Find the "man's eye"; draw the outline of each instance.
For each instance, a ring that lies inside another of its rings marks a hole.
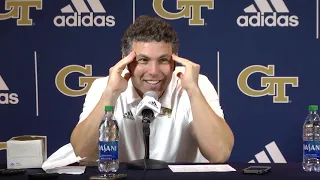
[[[147,63],[149,61],[146,59],[142,58],[137,60],[139,64],[140,63]]]
[[[163,63],[169,63],[171,61],[167,59],[160,59],[160,62]]]

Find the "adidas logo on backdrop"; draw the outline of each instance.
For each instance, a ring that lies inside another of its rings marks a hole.
[[[9,88],[1,76],[0,77],[0,105],[7,104],[17,104],[19,103],[18,94],[14,93],[10,93],[9,90],[10,92]]]
[[[299,25],[298,17],[295,15],[290,15],[287,7],[283,0],[270,0],[270,4],[267,0],[255,0],[256,8],[254,4],[251,5],[245,8],[244,11],[247,14],[256,14],[254,15],[242,15],[237,18],[237,24],[241,27],[266,27],[264,26],[271,27],[295,27]]]
[[[72,5],[70,4],[62,8],[61,11],[64,15],[60,15],[55,17],[53,21],[55,25],[55,26],[60,27],[83,27],[81,26],[88,27],[111,27],[115,26],[115,17],[110,15],[106,16],[106,11],[102,4],[101,4],[100,0],[71,0]],[[74,7],[74,9],[73,10],[72,4]]]
[[[267,152],[271,158],[274,164],[275,163],[287,163],[287,162],[279,149],[275,142],[274,141],[265,146],[266,150],[265,152],[264,150],[256,154],[255,157],[258,162],[257,162],[254,160],[249,161],[248,163],[273,163],[270,160],[270,159],[266,153],[267,150]]]

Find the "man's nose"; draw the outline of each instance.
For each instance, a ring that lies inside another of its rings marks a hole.
[[[159,65],[157,62],[150,62],[148,66],[148,72],[149,74],[154,76],[155,75],[159,74],[160,70],[160,66]]]

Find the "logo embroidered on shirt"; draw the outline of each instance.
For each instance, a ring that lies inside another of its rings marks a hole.
[[[123,118],[126,119],[135,120],[133,116],[133,114],[130,109],[127,113],[124,113]]]
[[[159,115],[160,116],[168,116],[168,118],[171,118],[172,110],[168,108],[162,107],[161,108]]]

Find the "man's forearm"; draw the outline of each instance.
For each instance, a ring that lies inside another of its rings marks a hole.
[[[97,104],[93,110],[86,119],[77,125],[73,131],[70,140],[73,147],[76,155],[82,157],[86,157],[86,160],[95,160],[98,156],[98,142],[99,134],[98,132],[99,126],[104,115],[104,110],[106,105],[115,105],[117,96],[115,96],[110,93],[104,92],[100,100]]]
[[[234,141],[234,137],[232,132],[225,120],[220,117],[215,113],[207,102],[200,90],[201,89],[196,88],[189,92],[188,93],[190,99],[192,112],[193,116],[193,120],[190,127],[193,135],[197,141],[199,145],[200,150],[204,157],[211,162],[223,162],[227,161],[230,156],[233,147]]]

